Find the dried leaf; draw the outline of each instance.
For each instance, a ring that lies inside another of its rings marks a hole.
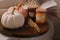
[[[31,27],[35,28],[39,33],[40,31],[40,30],[39,26],[30,19],[29,19],[28,23]]]

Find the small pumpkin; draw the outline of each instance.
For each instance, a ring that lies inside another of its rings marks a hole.
[[[1,22],[2,24],[5,28],[14,29],[21,27],[24,25],[24,20],[25,22],[24,16],[16,10],[15,11],[13,7],[10,7],[9,10],[4,13],[1,18]]]
[[[26,19],[27,15],[27,11],[21,7],[20,9],[19,7],[19,12],[23,14]]]
[[[28,13],[27,8],[28,10],[28,6],[26,5],[21,5],[23,6],[19,8],[19,12],[23,14],[25,18],[26,18],[28,14],[26,13]]]

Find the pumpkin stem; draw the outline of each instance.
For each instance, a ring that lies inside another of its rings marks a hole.
[[[15,9],[19,10],[19,6],[20,8],[23,4],[24,3],[19,3],[21,4],[18,4],[17,8],[13,8],[12,15],[14,15],[14,13]]]
[[[24,4],[22,3],[21,3],[17,5],[17,9],[19,10],[19,6],[20,7]]]
[[[13,8],[12,15],[14,15],[15,8]]]

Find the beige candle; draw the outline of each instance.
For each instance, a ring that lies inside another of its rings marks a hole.
[[[38,8],[36,11],[36,23],[40,25],[41,24],[43,24],[46,20],[46,9],[42,9]]]

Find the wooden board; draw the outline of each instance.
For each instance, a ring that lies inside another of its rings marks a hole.
[[[44,34],[48,31],[49,27],[48,24],[44,24],[44,26],[41,26],[40,29],[40,33],[39,33],[33,28],[29,27],[29,25],[25,25],[21,28],[15,29],[8,29],[3,27],[0,21],[0,33],[6,36],[11,37],[18,37],[23,38],[34,37],[39,36]]]

